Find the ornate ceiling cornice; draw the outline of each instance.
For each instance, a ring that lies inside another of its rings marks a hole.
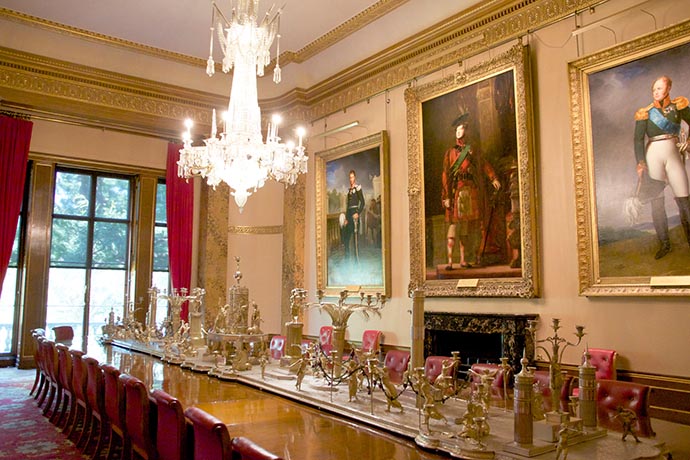
[[[412,81],[418,77],[448,66],[496,45],[516,40],[532,31],[600,3],[601,0],[496,0],[482,3],[477,7],[454,16],[306,90],[298,88],[280,97],[260,101],[265,113],[280,109],[291,119],[308,122],[316,120],[399,85]],[[224,105],[228,101],[225,97],[110,72],[0,47],[0,97],[5,108],[22,109],[47,118],[169,138],[179,138],[180,120],[190,116],[199,125],[210,125],[210,108]]]
[[[7,19],[16,22],[99,43],[122,48],[155,57],[174,61],[180,63],[205,68],[206,60],[114,37],[59,23],[5,8],[0,8],[0,18]],[[405,3],[410,0],[380,0],[327,33],[308,44],[297,52],[291,51],[286,51],[280,54],[280,63],[284,66],[292,62],[301,63],[321,52]]]

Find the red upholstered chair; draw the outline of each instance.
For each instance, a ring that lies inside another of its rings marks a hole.
[[[83,360],[84,352],[77,350],[70,350],[70,354],[72,359],[72,384],[73,402],[71,402],[69,419],[65,428],[68,437],[76,443],[78,448],[82,448],[87,437],[83,437],[85,424],[87,407],[86,392],[87,370]]]
[[[157,389],[152,392],[151,397],[155,403],[157,414],[157,422],[156,445],[158,460],[186,460],[191,458],[191,443],[187,442],[187,424],[182,406],[179,400],[173,397],[161,389]]]
[[[600,426],[617,431],[622,431],[623,427],[618,412],[618,408],[631,410],[637,418],[632,428],[637,435],[643,437],[654,437],[655,433],[652,428],[649,412],[649,404],[650,386],[617,380],[597,380],[597,415]]]
[[[230,438],[227,427],[221,420],[196,407],[190,407],[185,410],[185,416],[189,419],[193,426],[194,446],[194,453],[193,458],[196,460],[232,460]]]
[[[399,384],[403,382],[403,374],[407,370],[410,359],[410,351],[392,349],[387,352],[384,359],[384,367],[387,371],[391,382],[395,384]]]
[[[321,326],[319,334],[319,343],[321,348],[326,355],[330,355],[333,348],[332,340],[333,328],[332,326]]]
[[[92,455],[93,460],[99,458],[101,450],[104,448],[106,439],[110,429],[106,411],[105,410],[105,393],[104,374],[97,359],[89,356],[84,356],[83,361],[86,367],[87,373],[86,393],[87,403],[87,408],[84,432],[88,430],[87,439],[84,449],[85,453],[92,441],[96,440],[96,444]]]
[[[488,373],[494,377],[491,383],[491,395],[498,398],[503,398],[504,394],[504,379],[506,379],[506,389],[512,388],[512,372],[508,370],[507,375],[503,368],[499,364],[487,363],[476,363],[471,365],[471,370],[475,372],[470,374],[470,382],[473,388],[481,382],[481,375],[487,373]]]
[[[617,380],[616,361],[617,352],[613,350],[597,348],[589,348],[588,351],[590,355],[590,363],[595,369],[595,376],[596,380]],[[576,377],[572,382],[572,395],[578,396],[579,392],[578,384],[578,380]]]
[[[127,374],[121,374],[119,369],[109,364],[101,364],[104,376],[105,410],[109,423],[109,429],[108,460],[116,459],[116,453],[119,449],[124,453],[130,452],[129,439],[125,434],[125,417],[126,405],[124,387],[126,380],[132,377]],[[126,456],[121,455],[122,459]]]
[[[62,427],[67,421],[68,410],[73,399],[72,388],[72,359],[67,346],[63,344],[57,344],[56,347],[58,354],[58,379],[61,389],[55,407],[54,416],[52,420],[58,427]]]
[[[552,410],[550,383],[550,376],[548,370],[536,370],[534,373],[534,377],[535,383],[537,383],[541,392],[543,401],[544,409],[547,412]],[[569,411],[569,399],[572,376],[565,375],[563,379],[563,385],[559,397],[559,401],[561,410],[567,412]]]
[[[378,330],[364,330],[362,337],[362,342],[361,351],[367,353],[372,353],[375,357],[380,351],[382,332]]]
[[[34,396],[36,398],[42,387],[44,375],[43,377],[41,366],[42,366],[40,347],[40,343],[45,337],[45,330],[41,328],[36,328],[31,331],[34,345],[34,361],[36,368],[35,380],[29,394]]]
[[[441,373],[443,369],[443,362],[447,360],[451,360],[453,358],[446,356],[429,356],[425,359],[424,374],[431,384],[433,384]]]
[[[125,398],[126,404],[125,421],[126,435],[130,438],[131,458],[139,457],[145,460],[156,460],[156,446],[157,414],[151,411],[151,403],[148,390],[145,384],[138,378],[132,377],[125,382]]]
[[[72,326],[64,325],[62,326],[56,326],[52,328],[54,336],[55,343],[62,343],[71,347],[74,336],[74,332]]]
[[[42,341],[42,352],[44,363],[44,367],[46,382],[44,385],[43,392],[38,404],[43,407],[43,414],[49,416],[56,395],[58,391],[58,356],[55,342],[48,340]]]
[[[266,450],[246,437],[234,437],[231,442],[232,460],[283,460],[282,458]]]
[[[279,360],[283,357],[285,353],[285,349],[287,338],[283,335],[276,335],[271,338],[269,350],[270,350],[270,356],[272,359]]]

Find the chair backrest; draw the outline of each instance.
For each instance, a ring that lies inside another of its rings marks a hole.
[[[70,353],[72,361],[72,392],[76,401],[80,401],[86,404],[86,392],[87,370],[83,360],[84,352],[79,350],[71,349]]]
[[[362,337],[362,343],[361,350],[364,352],[371,352],[375,354],[380,351],[380,344],[382,332],[378,330],[364,330]]]
[[[476,363],[471,365],[471,370],[474,371],[471,375],[470,381],[472,385],[478,385],[481,381],[481,375],[487,373],[494,376],[491,384],[491,390],[493,395],[503,396],[504,388],[504,379],[506,384],[506,388],[512,388],[512,373],[510,369],[506,372],[499,364],[489,363]]]
[[[270,357],[277,360],[281,359],[285,353],[285,349],[287,338],[283,335],[276,335],[271,338],[270,345]]]
[[[105,397],[104,376],[98,360],[90,356],[84,356],[82,359],[87,371],[86,392],[86,399],[91,410],[99,415],[102,419],[106,417],[105,408]]]
[[[219,419],[196,407],[190,407],[185,410],[185,416],[189,419],[193,426],[194,440],[194,453],[193,458],[196,460],[231,460],[231,449],[229,432],[226,425]]]
[[[552,410],[550,383],[550,375],[548,370],[536,370],[534,373],[534,380],[538,385],[543,398],[544,410],[548,412]],[[563,412],[569,410],[570,385],[571,387],[572,376],[568,375],[565,375],[563,380],[563,384],[559,396],[560,408]]]
[[[45,369],[47,376],[50,380],[56,384],[58,383],[58,375],[59,371],[58,366],[58,353],[55,342],[47,340],[42,343],[45,362]]]
[[[387,371],[391,382],[397,384],[402,383],[404,372],[407,370],[410,358],[410,351],[391,349],[386,354],[384,360],[384,367]]]
[[[434,383],[443,370],[443,362],[447,360],[451,360],[453,358],[446,356],[429,356],[425,359],[424,374],[428,381],[432,384]]]
[[[189,445],[187,442],[187,426],[182,405],[180,401],[161,389],[156,389],[152,392],[151,396],[156,405],[157,419],[156,445],[158,460],[185,460],[191,457],[191,453],[188,449]]]
[[[104,381],[105,411],[110,422],[113,425],[122,433],[124,429],[124,413],[125,409],[124,400],[124,386],[119,380],[121,373],[119,369],[109,364],[102,364],[101,367],[103,371]]]
[[[329,355],[333,347],[332,341],[333,337],[332,338],[333,332],[333,326],[325,325],[326,326],[321,326],[319,334],[319,343],[322,349],[325,354]]]
[[[636,417],[631,429],[639,436],[652,438],[655,434],[651,425],[651,419],[649,415],[649,403],[650,387],[646,385],[616,380],[597,380],[597,414],[600,426],[617,431],[623,431],[622,418],[619,414],[619,408],[632,411]]]
[[[262,447],[245,437],[234,437],[231,442],[232,460],[283,460],[281,457],[268,451]]]
[[[617,376],[616,369],[616,351],[614,350],[595,348],[590,348],[588,349],[590,356],[590,364],[596,369],[595,374],[596,379],[616,380]]]
[[[74,337],[74,332],[72,326],[66,325],[62,326],[56,326],[52,328],[55,339],[53,339],[57,342],[64,343],[70,345]]]
[[[56,347],[58,354],[58,379],[61,386],[71,394],[72,382],[72,360],[67,346],[63,344],[57,344]]]
[[[142,458],[151,460],[155,459],[156,433],[157,428],[156,417],[153,417],[150,410],[151,404],[147,387],[140,379],[133,377],[126,380],[124,387],[125,391],[126,410],[125,417],[125,426],[127,434],[131,441],[132,450],[139,454]]]

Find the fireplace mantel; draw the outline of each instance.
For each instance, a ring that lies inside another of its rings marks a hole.
[[[498,356],[492,357],[493,362],[498,362],[502,355],[508,357],[508,361],[515,371],[519,371],[523,350],[531,363],[534,357],[534,345],[530,336],[526,332],[529,320],[538,319],[538,314],[510,314],[476,313],[424,312],[424,346],[425,356],[449,353],[449,349],[457,344],[439,343],[438,336],[440,331],[446,337],[448,332],[487,334],[500,334],[502,349]],[[459,351],[463,357],[463,349],[453,349],[452,351]]]

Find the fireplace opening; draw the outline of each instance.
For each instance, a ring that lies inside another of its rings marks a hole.
[[[456,351],[460,352],[461,362],[468,366],[474,363],[499,363],[500,359],[503,355],[503,338],[501,333],[487,333],[452,331],[428,331],[432,336],[432,348],[431,353],[435,355],[446,356],[450,356],[452,351]]]

